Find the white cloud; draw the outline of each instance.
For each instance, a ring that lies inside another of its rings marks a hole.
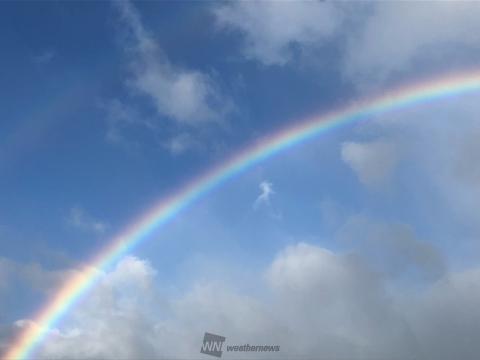
[[[348,41],[344,57],[344,66],[345,74],[363,86],[367,83],[376,82],[385,80],[396,72],[404,73],[412,68],[415,63],[422,62],[427,63],[430,68],[442,62],[447,63],[450,67],[459,59],[468,59],[472,54],[472,50],[478,53],[480,37],[480,24],[477,20],[480,16],[480,4],[476,2],[454,2],[450,1],[432,2],[411,2],[396,1],[392,2],[377,2],[372,4],[371,10],[361,25],[354,31],[347,33]]]
[[[391,176],[397,160],[397,153],[394,145],[380,140],[361,143],[355,142],[346,142],[342,144],[341,153],[342,158],[354,171],[363,184],[372,187],[384,184]]]
[[[41,351],[40,358],[55,358],[72,357],[89,359],[100,358],[108,359],[150,357],[154,354],[151,350],[153,345],[149,336],[154,328],[145,310],[153,308],[148,302],[151,298],[151,283],[156,273],[147,262],[131,257],[125,257],[110,273],[103,273],[96,288],[89,295],[88,299],[72,312],[72,319],[69,327],[65,329],[49,329],[48,339]],[[16,321],[16,327],[21,328],[38,325],[27,320]]]
[[[256,211],[260,206],[265,205],[270,205],[270,197],[275,193],[273,189],[273,184],[267,181],[262,181],[259,185],[259,187],[261,192],[259,196],[256,199],[253,205],[253,207]]]
[[[313,46],[317,46],[323,41],[334,35],[341,25],[343,18],[343,14],[338,5],[332,2],[309,1],[301,2],[237,1],[215,8],[214,13],[218,23],[222,27],[228,27],[240,32],[244,38],[244,46],[243,51],[246,57],[254,59],[268,65],[276,64],[282,65],[292,60],[296,48],[300,50]]]
[[[363,263],[354,257],[346,255],[339,255],[319,247],[302,243],[285,249],[274,261],[267,273],[267,277],[279,300],[281,318],[296,337],[287,343],[294,353],[321,358],[353,359],[358,358],[391,358],[392,354],[401,358],[402,348],[413,348],[408,336],[408,329],[395,311],[379,277]]]
[[[477,159],[478,141],[480,134],[480,124],[478,116],[480,110],[477,93],[416,106],[406,111],[396,112],[379,116],[373,120],[372,132],[376,133],[379,142],[386,138],[394,147],[397,157],[401,156],[402,168],[395,180],[397,185],[402,186],[399,190],[410,189],[404,203],[415,204],[416,211],[420,211],[422,222],[431,221],[430,227],[438,228],[439,221],[444,221],[444,225],[468,227],[471,236],[476,238],[479,233],[480,215],[480,194],[479,181],[480,167]],[[438,216],[444,216],[444,220],[439,220]],[[451,243],[459,241],[451,239]]]
[[[74,207],[70,209],[69,214],[67,218],[67,223],[71,226],[80,230],[96,234],[103,234],[108,228],[108,224],[102,221],[100,221],[94,218],[83,209],[79,207]]]
[[[131,65],[133,76],[129,82],[130,86],[139,93],[147,96],[152,102],[159,114],[164,115],[182,124],[195,125],[208,121],[218,121],[230,107],[230,101],[221,94],[212,78],[208,75],[197,71],[184,69],[172,64],[155,40],[154,36],[144,28],[138,12],[129,1],[113,2],[120,15],[121,23],[126,27],[122,29],[128,33],[125,48],[131,57]]]
[[[410,2],[398,1],[338,3],[309,1],[303,2],[265,2],[239,1],[217,7],[213,10],[220,26],[237,31],[244,39],[243,52],[249,58],[257,60],[267,65],[295,63],[295,54],[319,49],[323,45],[336,40],[340,55],[338,62],[341,69],[346,78],[362,88],[373,87],[386,81],[394,75],[403,78],[414,69],[414,65],[422,64],[425,70],[441,69],[445,65],[450,69],[458,64],[465,63],[473,66],[478,62],[480,34],[480,4],[476,2],[456,2],[452,1],[430,2]]]

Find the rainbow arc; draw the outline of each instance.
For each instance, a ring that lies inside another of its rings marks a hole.
[[[95,284],[101,276],[101,270],[108,268],[171,220],[180,212],[224,182],[253,166],[281,152],[340,127],[383,113],[469,93],[480,91],[480,72],[469,72],[440,78],[402,87],[375,98],[362,101],[323,115],[296,122],[291,126],[270,135],[238,152],[222,163],[190,181],[187,185],[158,202],[154,207],[147,211],[117,236],[89,262],[89,267],[75,274],[63,284],[52,298],[33,319],[37,326],[28,326],[19,335],[3,355],[3,359],[24,359],[29,357],[49,332],[58,322]]]

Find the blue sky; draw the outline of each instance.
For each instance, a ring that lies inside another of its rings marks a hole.
[[[14,335],[24,328],[65,279],[153,204],[184,183],[258,139],[315,114],[321,114],[397,86],[475,68],[480,56],[479,4],[469,3],[192,2],[7,2],[0,4],[0,92],[0,351],[7,348]],[[280,343],[279,357],[361,358],[396,354],[418,358],[474,358],[480,349],[476,342],[460,343],[478,335],[478,312],[473,310],[480,297],[479,267],[479,152],[478,93],[389,113],[329,133],[260,164],[225,183],[187,209],[105,273],[99,285],[57,325],[34,355],[39,358],[162,358],[169,357],[196,358],[204,330],[221,334],[235,342]],[[185,340],[175,350],[169,346],[179,335]],[[114,331],[119,334],[110,341],[98,341]],[[440,331],[437,323],[449,325]]]

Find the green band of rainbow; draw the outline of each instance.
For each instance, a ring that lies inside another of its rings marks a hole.
[[[99,270],[108,268],[150,235],[199,198],[224,182],[256,164],[282,151],[343,125],[349,124],[384,112],[480,90],[480,72],[469,72],[432,80],[400,88],[373,99],[362,101],[330,113],[299,122],[278,132],[266,137],[228,159],[189,183],[171,196],[161,200],[122,233],[111,241],[108,246],[91,260],[89,267],[71,277],[59,290],[52,299],[38,314],[34,319],[35,325],[27,326],[14,341],[3,356],[4,359],[23,359],[28,357],[50,330],[97,281],[103,273]]]

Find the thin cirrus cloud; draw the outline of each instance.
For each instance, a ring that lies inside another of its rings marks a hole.
[[[95,234],[100,235],[106,232],[109,226],[106,222],[96,219],[80,207],[75,207],[71,208],[68,215],[67,220],[68,225],[81,231]]]

